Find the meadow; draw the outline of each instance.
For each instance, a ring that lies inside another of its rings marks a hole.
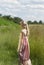
[[[0,65],[18,65],[18,57],[17,48],[19,39],[19,35],[21,30],[21,26],[11,21],[4,19],[0,18]],[[29,26],[30,33],[29,38],[30,52],[30,58],[32,62],[32,65],[44,65],[44,24],[39,24],[41,25],[37,24],[38,25],[34,24],[32,24],[30,25]]]

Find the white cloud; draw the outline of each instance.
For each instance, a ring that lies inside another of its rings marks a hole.
[[[44,0],[33,0],[31,1],[38,2],[44,2]]]
[[[13,16],[18,16],[24,19],[24,20],[28,20],[29,18],[33,20],[34,19],[39,19],[37,20],[42,19],[43,19],[44,15],[44,4],[40,4],[41,2],[44,3],[44,0],[2,0],[4,1],[0,0],[0,13],[7,14],[9,14]],[[35,2],[36,2],[36,3],[35,4]],[[38,2],[39,2],[39,3],[38,4]]]
[[[1,3],[12,3],[19,4],[19,1],[17,0],[2,0],[4,1],[0,0]]]
[[[42,4],[27,4],[26,7],[33,8],[43,8],[44,10],[44,4],[40,5]]]

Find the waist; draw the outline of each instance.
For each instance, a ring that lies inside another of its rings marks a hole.
[[[29,37],[25,36],[24,35],[23,39],[27,38],[26,39]]]
[[[28,40],[28,37],[26,36],[22,38],[22,41],[27,40]]]

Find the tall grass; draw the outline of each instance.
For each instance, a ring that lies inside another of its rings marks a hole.
[[[20,26],[18,24],[15,24],[15,23],[6,20],[8,20],[0,19],[0,21],[2,21],[2,22],[0,22],[0,65],[18,65],[18,53],[17,52],[18,41],[19,41],[19,34],[21,30]],[[32,62],[33,65],[44,65],[44,25],[29,25],[29,28],[30,28],[30,35],[29,35],[29,45],[30,45],[30,58],[31,58]],[[4,22],[3,21],[4,20]],[[5,22],[5,23],[4,22]],[[6,24],[6,25],[5,24]]]
[[[33,65],[44,65],[44,25],[30,25],[30,36],[29,40],[30,44],[30,49],[31,51],[30,50],[31,54],[30,54],[32,61]]]
[[[17,51],[17,44],[18,44],[19,33],[20,31],[19,30],[20,30],[20,26],[16,24],[13,23],[11,24],[11,22],[9,20],[8,23],[6,23],[7,22],[6,20],[4,21],[4,22],[3,21],[0,23],[2,25],[0,26],[0,65],[14,65],[16,62],[18,56],[16,51]],[[5,24],[7,24],[5,25]],[[2,19],[3,20],[3,19]],[[6,21],[6,22],[5,21]],[[5,23],[5,24],[4,23]]]

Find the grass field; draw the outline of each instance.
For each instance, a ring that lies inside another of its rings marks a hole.
[[[7,20],[1,19],[0,17],[0,65],[18,65],[18,58],[17,49],[19,37],[19,32],[20,34],[21,29],[19,25],[14,23],[14,22]],[[34,25],[29,25],[30,33],[29,37],[30,51],[30,57],[32,61],[32,65],[44,65],[44,25],[36,25],[32,24]]]
[[[32,61],[33,65],[44,65],[44,25],[30,25],[30,39],[29,40],[30,44],[31,56]]]

